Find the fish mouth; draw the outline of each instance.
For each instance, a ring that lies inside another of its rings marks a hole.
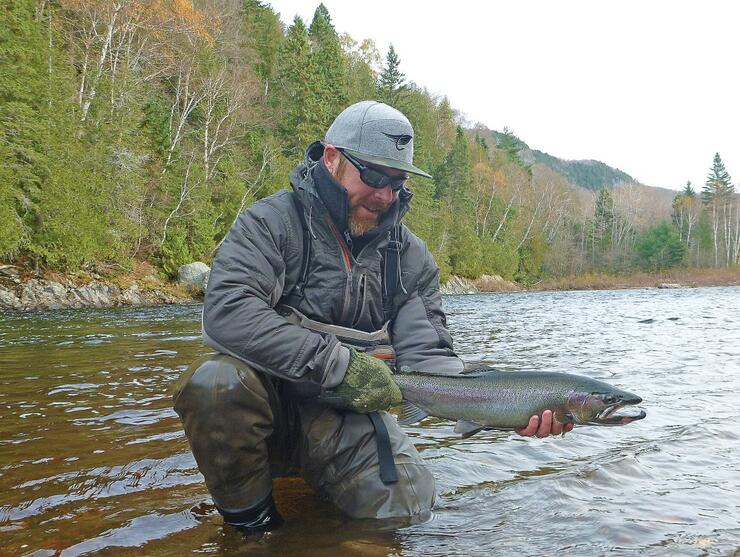
[[[626,408],[626,406],[639,403],[642,400],[638,398],[637,400],[625,400],[608,406],[593,418],[591,423],[595,425],[625,425],[634,421],[640,420],[646,418],[646,412],[636,408]]]

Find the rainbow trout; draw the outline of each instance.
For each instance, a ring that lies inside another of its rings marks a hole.
[[[606,383],[586,377],[562,373],[544,372],[512,372],[490,371],[456,376],[408,372],[393,375],[405,399],[398,422],[404,425],[410,425],[430,415],[458,421],[454,431],[468,437],[483,429],[513,429],[525,427],[530,417],[550,408],[559,422],[586,425],[623,425],[645,418],[645,411],[628,413],[621,411],[625,406],[639,404],[642,400],[639,396],[616,388]]]

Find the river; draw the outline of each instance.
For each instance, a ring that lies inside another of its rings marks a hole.
[[[382,556],[513,555],[740,555],[740,287],[692,289],[509,293],[445,297],[444,304],[457,352],[469,363],[490,363],[506,370],[542,370],[577,373],[601,379],[643,396],[647,419],[620,428],[578,427],[564,438],[530,439],[506,432],[484,432],[464,440],[452,432],[452,423],[434,419],[407,429],[437,479],[438,498],[433,517],[422,524],[408,525],[348,520],[296,478],[276,481],[276,499],[287,525],[267,535],[246,541],[220,524],[170,402],[171,384],[191,361],[207,351],[199,339],[199,305],[136,309],[78,310],[0,315],[0,555],[181,555],[193,553],[220,555]]]

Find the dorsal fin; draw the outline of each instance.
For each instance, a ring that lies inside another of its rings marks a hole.
[[[489,369],[479,369],[468,371],[446,371],[442,370],[434,371],[414,371],[407,366],[403,366],[395,372],[400,375],[408,374],[413,375],[420,375],[442,377],[451,377],[463,379],[481,377],[493,373],[499,373],[499,370]]]

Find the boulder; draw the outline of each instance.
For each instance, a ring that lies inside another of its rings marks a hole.
[[[500,292],[517,291],[522,290],[520,286],[514,282],[503,279],[500,275],[483,275],[474,282],[480,292]]]
[[[16,266],[4,264],[0,264],[0,279],[4,279],[11,282],[15,284],[20,284],[20,271]]]
[[[179,284],[188,288],[199,289],[203,288],[204,283],[207,283],[210,270],[209,266],[201,262],[195,262],[190,264],[182,265],[178,270],[178,282]]]
[[[454,276],[449,279],[447,283],[441,286],[440,291],[443,294],[465,294],[478,293],[479,291],[475,284],[470,279]]]
[[[74,293],[82,303],[82,307],[109,307],[115,305],[116,300],[120,294],[120,289],[114,285],[110,285],[98,282],[93,282],[76,289]]]
[[[0,287],[0,310],[18,310],[22,309],[22,304],[19,298],[10,290],[5,289]]]
[[[139,285],[137,283],[133,283],[121,293],[119,301],[122,305],[131,306],[140,306],[145,304]]]
[[[20,297],[21,307],[26,310],[43,309],[57,309],[73,307],[77,307],[74,298],[70,299],[67,288],[63,285],[57,282],[38,279],[33,279],[24,284]]]

